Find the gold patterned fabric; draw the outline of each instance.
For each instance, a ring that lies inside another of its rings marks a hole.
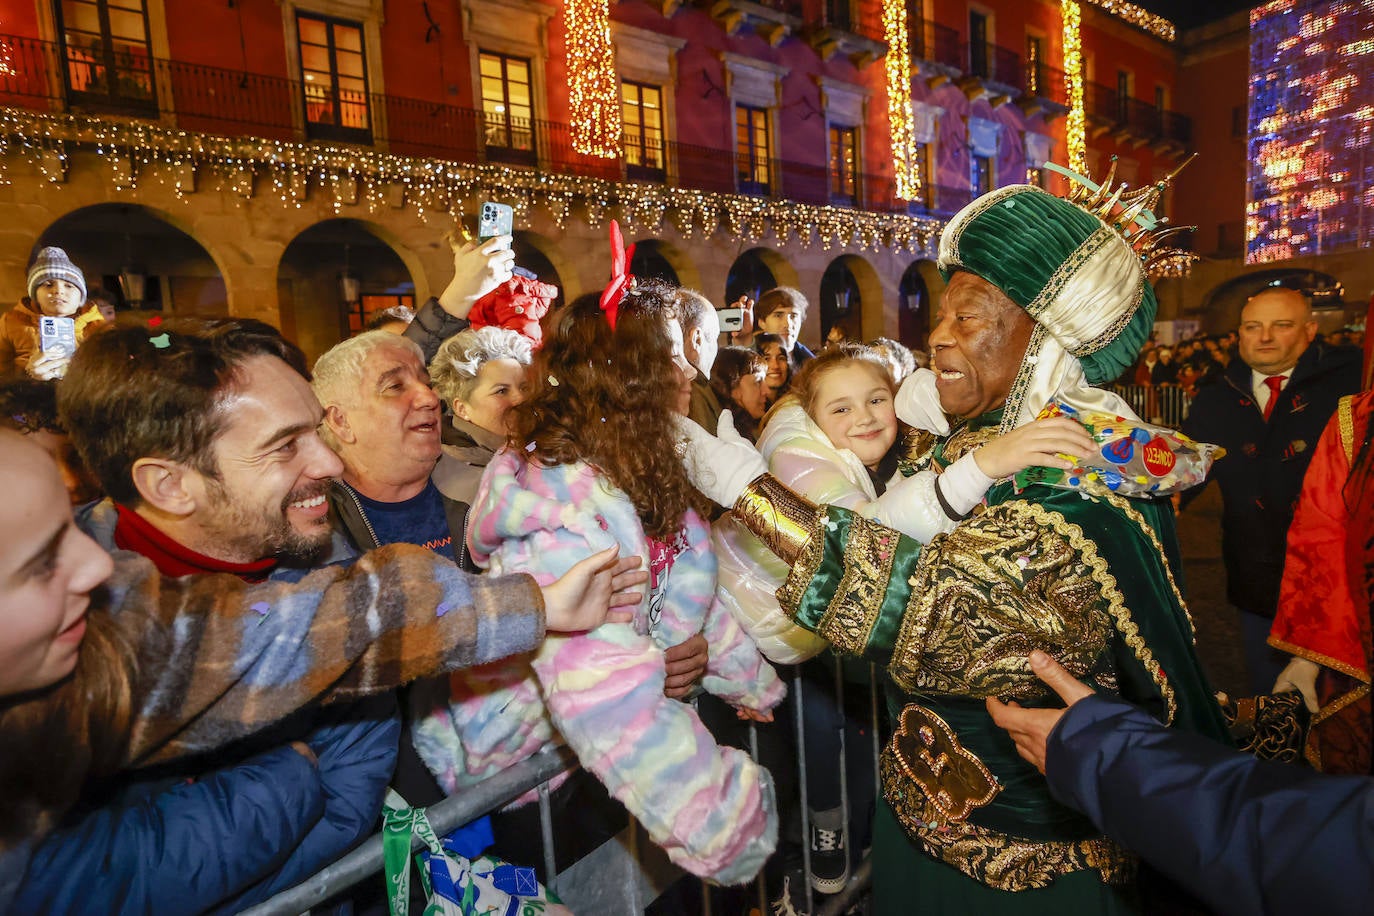
[[[787,487],[770,474],[764,474],[750,483],[735,503],[733,510],[737,518],[776,555],[789,564],[795,563],[824,517],[816,505]]]
[[[855,515],[850,522],[844,574],[817,629],[836,649],[856,655],[863,654],[886,597],[898,539],[897,533],[877,522]],[[808,583],[815,571],[800,569]],[[802,582],[801,575],[789,576],[789,583]]]
[[[1088,553],[1091,545],[1074,536],[1067,523],[1051,524],[1044,509],[1022,501],[1011,501],[979,512],[951,532],[934,538],[923,552],[912,583],[912,597],[900,631],[889,669],[895,681],[908,692],[947,694],[983,698],[996,695],[1025,699],[1043,696],[1047,688],[1030,670],[1027,655],[1038,647],[1061,661],[1076,677],[1091,673],[1105,653],[1113,622],[1097,609],[1112,602]]]
[[[905,776],[891,744],[881,755],[880,766],[884,796],[906,833],[926,853],[984,884],[1007,892],[1046,887],[1058,877],[1078,871],[1095,870],[1106,884],[1124,885],[1134,881],[1138,863],[1135,857],[1104,836],[1072,841],[1031,841],[963,822],[945,820],[918,785]]]

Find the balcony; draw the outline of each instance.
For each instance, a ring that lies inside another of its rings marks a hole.
[[[609,160],[580,154],[573,149],[568,123],[510,118],[439,102],[373,93],[345,99],[353,121],[366,125],[366,141],[354,145],[400,155],[439,159],[462,164],[498,163],[515,168],[617,181],[643,181],[708,192],[740,193],[733,147],[719,148],[675,143],[649,137],[627,137],[625,158]],[[302,81],[152,58],[150,69],[163,109],[150,112],[143,99],[118,110],[119,115],[147,119],[188,132],[297,142],[312,139],[316,125],[306,121],[311,100]],[[0,73],[0,105],[46,112],[87,110],[84,96],[66,95],[60,50],[55,44],[0,35],[0,45],[10,49],[10,73]],[[775,158],[769,162],[768,181],[746,189],[759,196],[818,205],[849,204],[849,194],[832,201],[828,165]],[[907,202],[895,199],[889,175],[856,172],[852,177],[853,205],[875,212],[907,213]]]
[[[1065,115],[1069,110],[1065,73],[1049,66],[1040,61],[1027,61],[1025,68],[1024,91],[1017,104],[1028,117],[1043,113],[1047,119]]]
[[[912,23],[909,44],[911,55],[918,71],[933,88],[948,82],[953,78],[962,75],[965,59],[958,31],[934,22],[918,20]]]
[[[825,0],[823,7],[823,18],[820,23],[807,27],[804,37],[822,60],[828,60],[837,53],[846,55],[855,66],[861,68],[886,55],[888,48],[880,30],[875,30],[864,22],[856,0]]]
[[[705,4],[711,17],[723,28],[727,35],[733,35],[742,28],[751,28],[771,45],[776,47],[785,38],[800,31],[803,24],[802,6],[800,0],[722,0],[708,0]]]
[[[1117,140],[1138,147],[1148,144],[1157,151],[1168,154],[1181,154],[1189,145],[1191,138],[1191,122],[1187,117],[1123,95],[1114,88],[1094,83],[1086,83],[1084,89],[1085,95],[1084,106],[1090,128],[1096,136],[1109,133]]]
[[[1024,89],[1025,73],[1022,66],[1020,55],[1013,51],[990,43],[967,43],[962,46],[963,75],[957,83],[971,101],[986,97],[996,107],[1020,95]]]

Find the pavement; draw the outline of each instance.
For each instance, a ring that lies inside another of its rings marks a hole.
[[[1177,526],[1184,567],[1183,580],[1180,584],[1195,627],[1198,654],[1215,690],[1225,691],[1233,697],[1247,695],[1247,672],[1243,654],[1238,611],[1226,601],[1226,573],[1222,562],[1220,529],[1221,501],[1219,486],[1209,484],[1203,494],[1195,499],[1178,517]]]

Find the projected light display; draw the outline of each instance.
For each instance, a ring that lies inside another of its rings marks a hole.
[[[1372,245],[1374,234],[1374,150],[1369,149],[1374,122],[1374,0],[1277,0],[1252,10],[1249,109],[1249,189],[1247,209],[1247,263],[1260,263]]]

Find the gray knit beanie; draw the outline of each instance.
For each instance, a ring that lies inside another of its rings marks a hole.
[[[30,269],[28,276],[28,294],[31,299],[35,298],[37,288],[42,284],[52,279],[61,279],[77,287],[80,291],[83,303],[87,296],[87,289],[83,273],[70,259],[63,249],[55,247],[46,247],[39,251]]]

